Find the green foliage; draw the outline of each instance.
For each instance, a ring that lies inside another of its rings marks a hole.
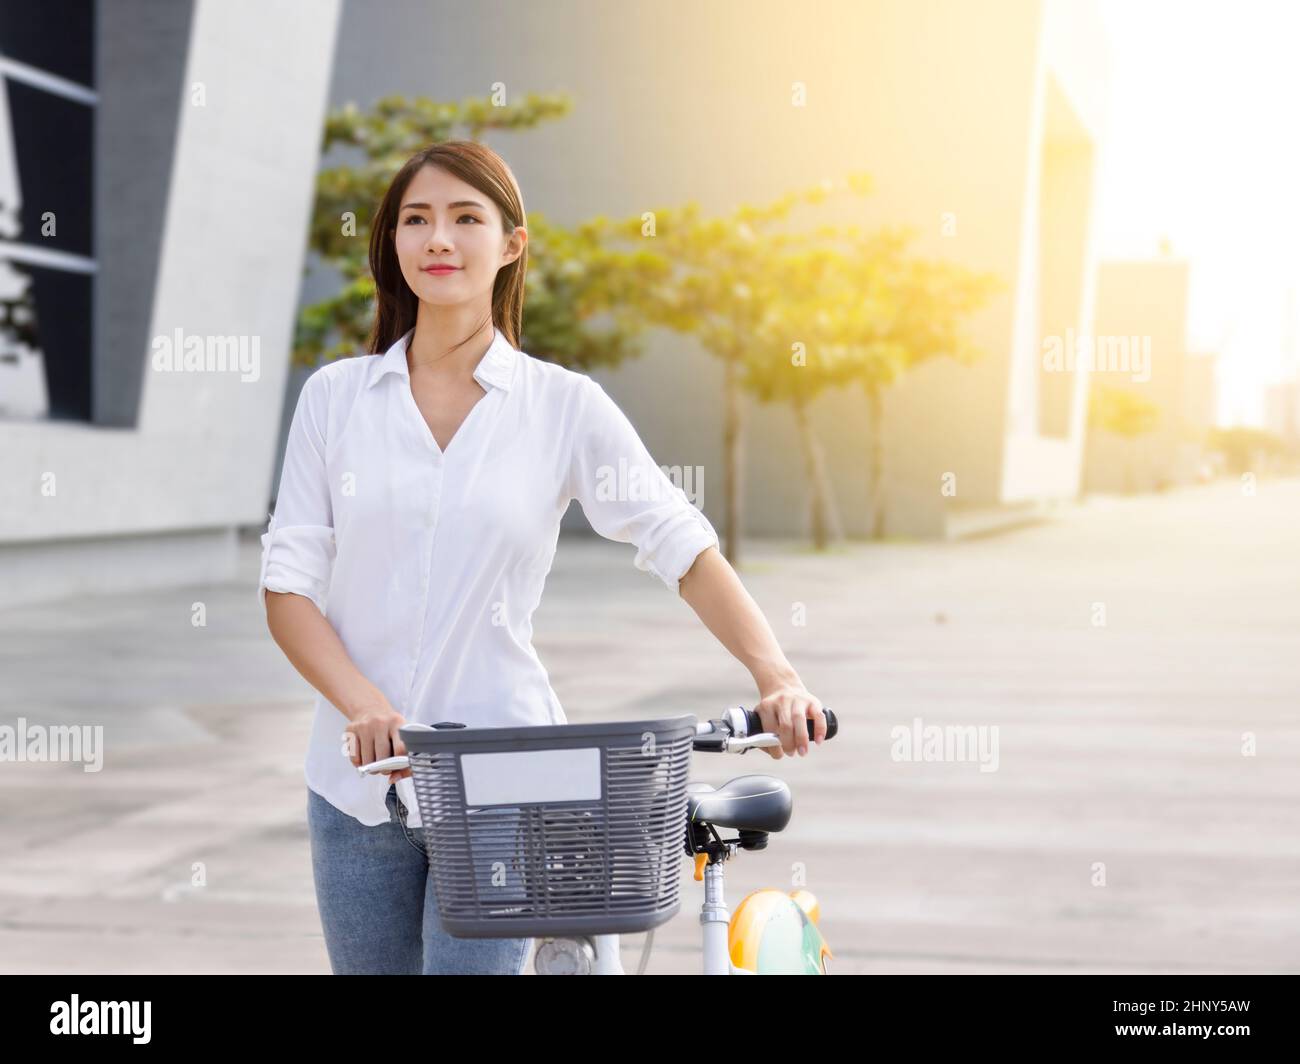
[[[1288,455],[1289,449],[1284,440],[1271,432],[1251,427],[1234,427],[1230,428],[1215,428],[1210,431],[1208,443],[1211,450],[1221,452],[1224,456],[1227,469],[1235,474],[1255,470],[1263,459]]]
[[[1131,439],[1150,431],[1159,422],[1160,410],[1154,403],[1138,393],[1128,389],[1094,385],[1089,395],[1089,425]]]
[[[865,233],[857,226],[788,227],[796,208],[817,206],[836,196],[868,194],[870,176],[856,172],[837,182],[826,181],[762,205],[743,204],[726,217],[704,218],[697,204],[655,210],[646,217],[601,223],[601,233],[613,247],[642,247],[659,265],[647,267],[627,293],[647,322],[694,336],[708,352],[740,365],[742,386],[762,401],[808,401],[824,389],[857,381],[871,388],[885,387],[916,362],[943,354],[966,361],[979,355],[963,335],[966,318],[1000,286],[993,275],[975,273],[951,264],[911,257],[907,248],[915,233],[899,226]]]

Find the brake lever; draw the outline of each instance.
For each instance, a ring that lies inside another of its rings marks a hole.
[[[776,734],[764,732],[742,738],[735,738],[725,741],[723,748],[724,752],[737,752],[742,754],[747,753],[749,749],[768,748],[780,745],[780,738]]]
[[[359,776],[363,777],[370,775],[403,770],[410,768],[409,755],[397,755],[356,767]]]

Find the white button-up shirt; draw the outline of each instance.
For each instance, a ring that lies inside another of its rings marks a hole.
[[[532,618],[555,554],[561,518],[574,497],[598,534],[637,546],[633,565],[660,578],[673,591],[700,552],[719,543],[714,527],[654,462],[630,422],[599,384],[588,376],[515,350],[499,331],[473,373],[485,391],[442,452],[412,396],[406,354],[413,328],[383,354],[356,356],[325,364],[305,380],[289,430],[275,511],[263,540],[258,597],[265,604],[265,589],[309,596],[322,610],[355,664],[409,722],[460,721],[474,728],[565,723],[565,715],[532,644]],[[342,742],[348,718],[318,694],[305,771],[307,786],[368,826],[387,823],[387,776],[359,777]]]

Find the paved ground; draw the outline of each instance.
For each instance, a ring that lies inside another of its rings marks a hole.
[[[809,686],[845,718],[844,736],[806,760],[696,760],[697,777],[717,782],[746,771],[776,771],[793,785],[797,809],[789,831],[730,867],[729,901],[761,885],[787,886],[797,863],[819,898],[837,972],[1300,971],[1300,772],[1300,563],[1300,481],[1263,482],[1254,498],[1225,483],[1151,499],[1095,500],[1058,522],[966,543],[855,545],[821,558],[786,544],[751,544],[743,575]],[[104,724],[108,747],[102,773],[64,764],[0,763],[0,972],[328,972],[311,883],[301,766],[309,725],[309,690],[272,643],[254,603],[258,543],[248,541],[241,583],[22,608],[0,613],[3,722]],[[631,547],[583,539],[563,541],[536,624],[536,643],[572,721],[710,712],[753,695],[748,678],[681,601],[631,565]],[[891,728],[922,725],[998,727],[998,771],[968,761],[916,762],[891,758]],[[683,864],[685,911],[659,932],[651,971],[696,971],[698,890]],[[205,863],[207,886],[189,889],[193,861]],[[190,624],[192,602],[207,603],[207,627]],[[640,936],[625,941],[627,964],[639,954]],[[1255,756],[1242,756],[1243,733],[1254,735]]]

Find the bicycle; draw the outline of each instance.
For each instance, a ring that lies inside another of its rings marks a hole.
[[[717,788],[687,779],[691,752],[740,753],[781,744],[778,735],[762,731],[758,713],[738,706],[704,723],[691,716],[622,723],[471,729],[462,723],[406,724],[399,729],[407,753],[357,767],[362,777],[410,768],[443,927],[456,937],[537,937],[534,964],[536,974],[623,974],[618,936],[643,931],[647,936],[636,974],[646,971],[655,928],[679,913],[680,856],[691,856],[705,895],[701,913],[703,974],[827,974],[826,959],[833,956],[818,927],[819,905],[809,890],[758,889],[745,897],[732,915],[725,902],[723,865],[744,850],[759,851],[790,822],[793,802],[787,783],[762,773],[737,777]],[[839,731],[835,713],[825,708],[827,740]],[[735,830],[736,836],[723,839],[718,829]]]

